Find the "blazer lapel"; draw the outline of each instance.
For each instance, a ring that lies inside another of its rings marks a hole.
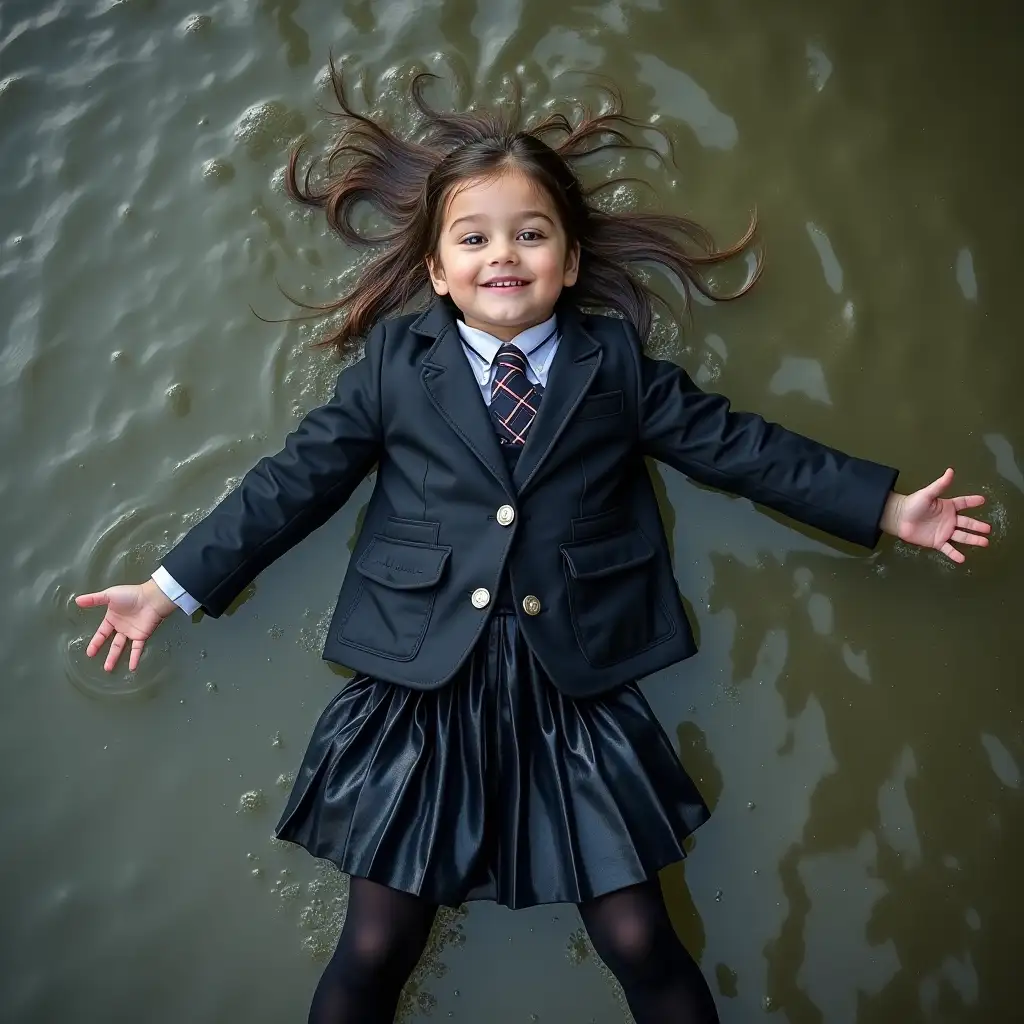
[[[561,336],[538,412],[513,473],[513,480],[517,493],[522,494],[544,462],[594,379],[602,360],[602,350],[584,329],[574,311],[568,310],[559,314]]]
[[[513,484],[488,410],[480,392],[480,387],[471,370],[452,316],[442,303],[435,302],[412,326],[412,331],[437,338],[423,360],[421,378],[429,398],[439,413],[478,459],[495,477],[509,496],[514,497]]]

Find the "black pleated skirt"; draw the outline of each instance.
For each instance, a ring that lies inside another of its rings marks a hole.
[[[571,699],[556,689],[529,651],[513,614],[496,613],[471,657],[452,682],[439,690],[423,691],[358,676],[326,707],[317,724],[275,834],[350,873],[449,906],[484,898],[515,908],[555,902],[581,902],[644,880],[684,856],[683,840],[708,818],[709,811],[637,686],[631,683],[595,698]]]

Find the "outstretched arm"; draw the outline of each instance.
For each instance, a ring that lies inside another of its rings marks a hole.
[[[962,563],[966,556],[953,545],[987,546],[991,525],[963,514],[965,510],[983,505],[985,498],[978,494],[945,498],[941,496],[954,480],[952,468],[926,487],[906,496],[893,490],[898,471],[866,460],[857,459],[749,413],[734,412],[724,396],[702,392],[677,364],[640,357],[641,440],[646,454],[675,467],[698,481],[748,498],[847,540],[873,548],[883,531],[914,545],[938,550],[955,562]]]
[[[640,356],[640,439],[644,453],[681,471],[697,481],[745,497],[840,538],[872,548],[880,537],[882,516],[898,475],[895,469],[849,455],[767,421],[757,414],[733,411],[727,398],[702,391],[677,364]]]
[[[147,640],[177,605],[163,587],[173,583],[176,599],[193,607],[189,595],[214,617],[221,615],[234,597],[265,567],[323,523],[346,501],[377,460],[381,451],[380,376],[384,331],[380,325],[367,340],[365,358],[340,373],[332,400],[307,414],[277,455],[262,459],[230,494],[184,536],[164,560],[162,573],[140,585],[116,586],[75,598],[79,608],[105,607],[104,618],[87,647],[88,657],[95,657],[109,638],[110,646],[103,668],[112,671],[130,639],[129,670],[137,667]]]
[[[242,589],[271,563],[329,519],[341,507],[380,457],[382,446],[380,375],[385,327],[378,324],[367,341],[364,359],[340,372],[332,399],[308,413],[286,440],[282,451],[263,459],[245,475],[236,489],[229,494],[171,550],[162,562],[167,573],[213,617],[218,617]]]

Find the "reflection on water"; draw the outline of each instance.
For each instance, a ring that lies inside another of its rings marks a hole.
[[[767,274],[747,301],[715,309],[698,300],[691,326],[660,316],[649,348],[684,363],[698,382],[820,439],[900,466],[908,489],[955,465],[961,487],[986,493],[997,542],[962,568],[891,542],[867,555],[653,468],[678,576],[702,644],[700,656],[645,681],[644,689],[715,814],[663,879],[674,924],[713,982],[726,1024],[773,1017],[795,1023],[1015,1020],[1020,851],[1024,848],[1017,646],[1024,470],[1016,242],[1021,216],[1016,167],[1021,7],[728,1],[708,7],[639,0],[558,8],[532,0],[352,0],[212,0],[191,11],[149,0],[8,0],[0,11],[0,122],[4,164],[0,242],[0,495],[6,543],[0,785],[5,815],[2,1017],[6,1022],[299,1020],[346,912],[346,879],[269,837],[314,720],[348,675],[318,655],[371,483],[321,531],[259,577],[220,621],[171,619],[135,673],[106,674],[81,651],[95,623],[73,606],[73,594],[146,575],[169,546],[330,390],[337,366],[308,349],[316,324],[276,322],[295,312],[281,292],[314,302],[337,296],[356,266],[312,212],[286,202],[281,169],[295,138],[327,139],[325,63],[331,50],[350,76],[356,101],[409,123],[403,85],[418,67],[439,72],[438,101],[489,103],[518,79],[532,108],[566,97],[595,100],[594,71],[620,83],[630,112],[670,133],[678,167],[596,161],[591,174],[638,173],[655,191],[626,185],[604,199],[615,207],[658,202],[733,236],[757,207],[768,255]],[[568,907],[514,913],[478,904],[439,916],[430,951],[406,990],[402,1019],[623,1021],[627,1011]]]

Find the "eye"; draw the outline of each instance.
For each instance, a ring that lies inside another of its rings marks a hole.
[[[470,234],[461,239],[460,244],[464,244],[474,246],[478,245],[484,242],[485,240],[483,236],[479,234]]]
[[[519,235],[520,239],[526,242],[540,241],[544,237],[542,233],[534,229],[524,229]]]

